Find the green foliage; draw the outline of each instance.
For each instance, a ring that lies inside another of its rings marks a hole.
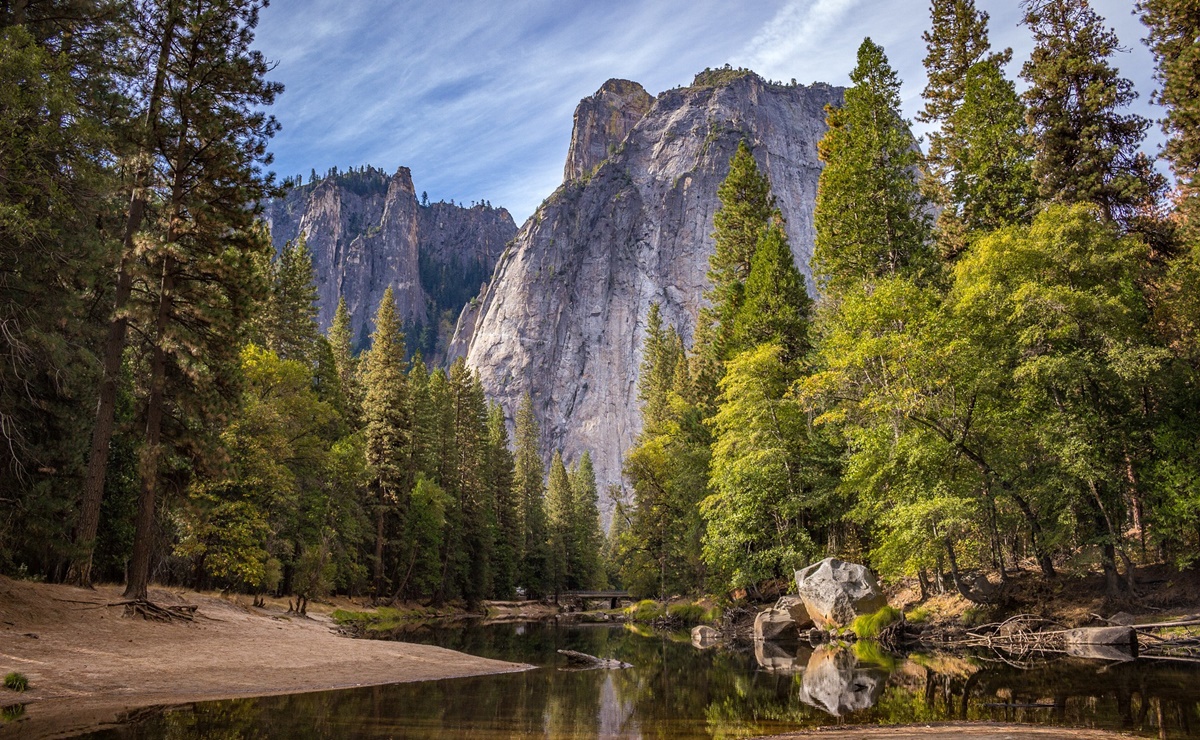
[[[1024,95],[1029,111],[1035,155],[1034,173],[1043,200],[1069,204],[1090,202],[1100,208],[1105,217],[1129,225],[1140,210],[1146,209],[1163,186],[1162,178],[1154,172],[1151,160],[1139,148],[1150,122],[1138,115],[1119,112],[1137,98],[1132,85],[1109,61],[1120,46],[1116,35],[1085,0],[1038,0],[1026,4],[1024,22],[1033,34],[1035,47],[1021,74],[1030,85]]]
[[[532,398],[527,394],[523,399],[516,418],[516,439],[514,479],[523,531],[520,553],[522,560],[521,578],[527,595],[533,597],[543,595],[551,586],[551,568],[545,502],[544,472],[540,449],[540,432],[533,408]]]
[[[745,281],[743,304],[736,314],[733,329],[734,346],[740,350],[768,343],[778,344],[781,349],[781,359],[786,365],[802,358],[809,349],[809,327],[811,304],[802,276],[796,268],[790,247],[781,225],[777,221],[766,228],[757,241],[749,275]]]
[[[28,679],[25,675],[18,672],[10,672],[4,676],[4,686],[8,689],[17,692],[25,692],[29,687],[29,683]]]
[[[1147,42],[1156,60],[1156,77],[1161,87],[1155,94],[1155,101],[1167,108],[1162,124],[1168,138],[1163,154],[1171,163],[1181,196],[1177,208],[1194,240],[1197,217],[1197,173],[1200,169],[1200,74],[1197,56],[1200,52],[1195,45],[1195,30],[1200,21],[1197,8],[1185,0],[1138,0],[1137,8],[1150,32]]]
[[[820,159],[825,163],[819,181],[814,220],[817,233],[813,256],[813,270],[823,288],[836,296],[857,284],[900,274],[928,280],[934,268],[928,217],[917,180],[920,154],[904,120],[900,116],[899,82],[882,49],[867,38],[859,48],[857,65],[851,74],[853,86],[846,91],[843,107],[826,109],[829,130],[818,145]]]
[[[875,638],[886,628],[903,619],[903,614],[897,609],[889,605],[883,607],[875,613],[861,615],[855,618],[850,626],[851,631],[861,640],[867,640]]]
[[[668,605],[666,612],[667,616],[680,621],[687,625],[691,625],[702,624],[711,621],[712,615],[702,604],[696,603],[677,603]]]
[[[922,624],[929,620],[931,613],[927,607],[915,607],[905,614],[906,621],[913,624]]]
[[[666,612],[663,606],[660,602],[650,599],[644,599],[632,605],[626,609],[626,613],[630,621],[637,623],[649,623],[664,616]]]

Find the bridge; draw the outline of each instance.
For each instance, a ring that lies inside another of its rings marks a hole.
[[[563,591],[559,597],[560,601],[565,600],[576,602],[585,608],[588,601],[608,601],[610,609],[616,609],[624,602],[633,602],[633,597],[628,591],[583,591]]]

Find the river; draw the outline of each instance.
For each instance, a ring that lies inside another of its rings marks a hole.
[[[550,623],[437,626],[404,634],[404,640],[431,643],[477,655],[541,666],[521,673],[285,696],[209,702],[139,713],[120,726],[85,736],[96,738],[527,738],[733,738],[838,724],[883,724],[959,720],[988,720],[1121,730],[1149,737],[1200,738],[1200,665],[1159,661],[1108,663],[1073,659],[1041,660],[1031,665],[1009,664],[999,656],[889,655],[864,645],[842,650],[770,644],[701,651],[691,646],[686,634],[669,635],[617,626],[558,625]],[[631,663],[625,670],[567,670],[556,649],[570,649]]]

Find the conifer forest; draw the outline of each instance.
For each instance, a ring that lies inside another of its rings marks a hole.
[[[81,584],[124,582],[126,599],[146,601],[151,583],[315,600],[342,593],[379,602],[552,598],[565,591],[617,588],[641,597],[754,591],[830,554],[868,564],[885,577],[971,593],[966,572],[1033,573],[1045,580],[1098,571],[1111,595],[1136,590],[1139,565],[1164,562],[1190,569],[1200,556],[1200,260],[1200,162],[1200,9],[1186,0],[1136,0],[1156,66],[1156,89],[1138,90],[1120,73],[1117,36],[1086,0],[1024,0],[1024,26],[1035,42],[1027,60],[989,44],[988,15],[971,0],[932,0],[923,44],[927,77],[918,118],[930,133],[918,140],[901,112],[902,83],[880,44],[863,40],[841,105],[826,108],[810,282],[795,262],[770,180],[744,141],[718,193],[705,304],[693,326],[669,326],[655,305],[639,328],[641,432],[624,457],[624,485],[599,485],[589,454],[568,460],[544,442],[533,397],[507,409],[487,397],[476,372],[461,359],[438,366],[414,350],[389,287],[362,348],[343,302],[327,332],[320,331],[313,260],[303,235],[277,250],[262,218],[263,204],[297,183],[272,174],[273,101],[285,92],[253,40],[264,0],[0,0],[0,575]],[[1152,96],[1165,116],[1156,122],[1127,111],[1136,96]],[[1161,152],[1144,143],[1152,125],[1166,132]]]

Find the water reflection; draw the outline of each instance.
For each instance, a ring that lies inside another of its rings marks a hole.
[[[1155,737],[1200,737],[1200,671],[1191,665],[1138,662],[1112,665],[1068,658],[1026,669],[978,658],[916,655],[901,659],[859,645],[854,648],[786,646],[769,643],[701,651],[690,646],[690,634],[644,636],[615,626],[507,625],[428,630],[404,637],[482,655],[546,666],[524,673],[291,696],[206,703],[133,718],[124,726],[93,735],[108,738],[383,738],[473,737],[492,738],[558,737],[732,738],[843,723],[898,723],[955,720],[998,720],[1121,729]],[[564,671],[559,648],[619,659],[635,667],[617,671]]]

